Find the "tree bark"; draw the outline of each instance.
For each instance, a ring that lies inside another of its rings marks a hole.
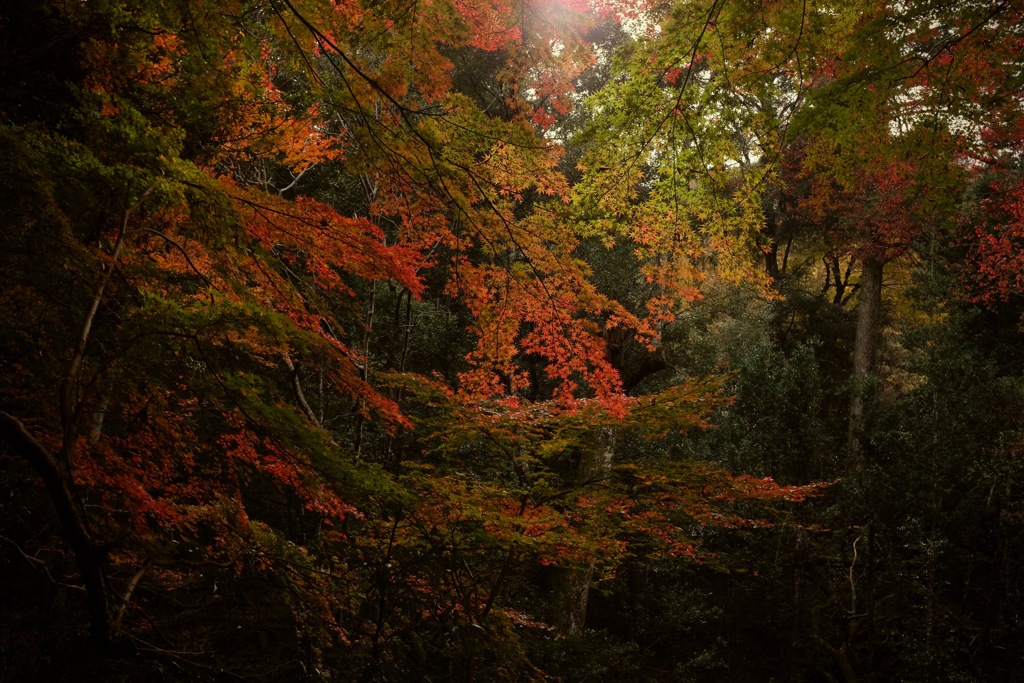
[[[552,625],[558,634],[565,636],[578,635],[584,626],[589,595],[589,590],[594,568],[593,563],[585,567],[561,568],[557,570],[553,584],[554,598],[551,605],[552,615]]]
[[[309,420],[318,428],[322,429],[323,425],[309,404],[305,396],[298,373],[298,369],[287,350],[282,351],[282,357],[291,376],[294,392],[301,408]]]
[[[852,390],[849,413],[847,473],[862,473],[867,467],[867,456],[864,442],[865,410],[872,393],[873,378],[875,374],[880,322],[883,262],[869,258],[863,262],[859,293],[857,324],[853,357]]]
[[[585,624],[590,585],[596,564],[596,560],[592,560],[585,566],[559,568],[556,572],[553,588],[554,596],[551,606],[551,621],[557,632],[563,635],[574,635],[580,632]],[[603,478],[610,471],[613,460],[615,440],[615,429],[607,426],[595,429],[594,443],[580,455],[574,482],[576,486],[584,486]]]

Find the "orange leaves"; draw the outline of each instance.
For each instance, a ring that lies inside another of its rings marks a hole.
[[[683,76],[684,70],[676,66],[672,66],[665,70],[664,78],[666,82],[672,85],[678,85]]]
[[[145,64],[139,77],[143,80],[154,83],[162,80],[172,75],[175,70],[174,60],[182,55],[184,48],[184,42],[177,34],[160,31],[154,36],[151,50],[147,64]],[[174,83],[164,82],[164,87],[172,86]]]
[[[598,326],[593,320],[613,312],[622,314],[617,305],[594,292],[593,287],[569,266],[563,271],[549,274],[533,272],[527,262],[510,266],[462,266],[458,290],[478,319],[473,327],[479,344],[467,357],[474,369],[462,375],[463,390],[484,399],[505,393],[514,394],[527,388],[526,374],[517,366],[523,353],[544,359],[546,376],[557,381],[556,396],[560,401],[572,403],[579,387],[608,400],[620,389],[620,378],[607,359],[605,345]]]
[[[600,335],[603,317],[615,312],[615,303],[599,300],[580,263],[572,261],[573,237],[563,222],[545,216],[537,197],[566,198],[569,187],[557,168],[560,149],[540,138],[523,117],[536,108],[542,120],[569,110],[571,82],[594,57],[579,36],[578,11],[542,3],[507,0],[431,1],[396,13],[389,4],[371,6],[355,1],[335,2],[328,13],[318,6],[297,2],[288,5],[295,17],[315,23],[299,39],[319,46],[326,75],[342,78],[343,86],[331,91],[325,83],[310,83],[324,113],[330,109],[347,148],[345,165],[364,179],[370,215],[377,223],[394,225],[395,248],[368,250],[349,239],[343,255],[346,271],[369,280],[382,271],[416,294],[421,290],[416,273],[444,253],[449,257],[446,294],[460,298],[477,319],[470,329],[480,341],[467,360],[475,367],[464,375],[465,389],[481,397],[526,390],[522,359],[531,354],[546,360],[548,377],[559,381],[559,395],[568,400],[578,393],[614,394],[619,381],[605,358]],[[299,174],[303,169],[291,157],[317,163],[341,159],[321,156],[329,136],[310,137],[302,121],[319,117],[319,110],[289,114],[297,123],[275,127],[274,102],[252,108],[251,120],[232,123],[232,130],[255,130],[256,138],[237,140],[238,150],[215,161],[216,167],[251,187],[280,188],[250,156],[259,156],[264,138],[270,150],[261,154]],[[336,277],[338,245],[318,234],[325,207],[303,200],[295,205],[301,227],[281,211],[240,210],[260,243],[313,274],[317,286],[345,292],[346,278]],[[452,92],[452,53],[509,51],[492,86],[505,93],[508,121],[486,112],[466,92]],[[373,227],[367,220],[326,217],[340,234],[350,236]],[[382,255],[397,257],[384,264]]]
[[[146,395],[133,393],[127,402],[133,410],[120,434],[107,436],[99,432],[87,443],[81,443],[73,465],[76,484],[93,492],[112,510],[120,511],[129,530],[137,536],[148,537],[165,528],[189,528],[193,523],[189,507],[210,502],[216,497],[216,483],[196,481],[195,477],[203,451],[196,436],[194,419],[199,406],[196,400],[169,390],[155,390]],[[173,457],[168,457],[167,443],[177,444]]]
[[[211,168],[244,184],[257,186],[264,190],[283,192],[292,187],[297,178],[314,166],[343,158],[345,129],[321,114],[319,105],[314,104],[303,110],[287,105],[274,82],[274,64],[260,65],[244,60],[241,54],[232,52],[225,56],[223,70],[232,77],[227,82],[231,90],[227,93],[228,103],[215,138],[218,144],[208,163]],[[285,180],[277,180],[281,169],[291,175]]]
[[[691,462],[664,464],[656,470],[644,472],[632,467],[619,468],[618,472],[627,486],[628,495],[617,498],[607,511],[621,518],[625,533],[639,535],[652,553],[701,559],[700,547],[693,541],[697,527],[708,526],[726,528],[754,528],[772,526],[770,519],[749,516],[752,510],[757,514],[765,514],[766,505],[774,501],[797,502],[819,495],[828,484],[818,483],[801,486],[780,486],[769,478],[759,479],[743,475],[735,476],[709,465]]]
[[[115,100],[126,95],[129,91],[150,89],[167,91],[177,86],[177,63],[186,53],[185,41],[178,34],[153,25],[151,40],[138,36],[123,36],[119,42],[91,41],[84,50],[83,61],[87,69],[84,85],[87,90],[102,97],[105,116],[114,116],[122,112],[122,107]]]
[[[314,104],[301,117],[285,119],[276,128],[277,139],[274,145],[282,155],[282,164],[292,172],[300,172],[311,167],[328,161],[341,159],[344,155],[344,149],[341,142],[344,136],[344,129],[331,133],[327,129],[327,125],[320,116],[318,107]]]
[[[517,47],[523,38],[515,18],[517,9],[513,0],[458,0],[454,5],[460,17],[468,27],[469,45],[485,51],[495,51]]]
[[[415,272],[421,264],[418,254],[407,248],[384,245],[382,230],[365,218],[346,218],[324,203],[302,196],[292,203],[273,196],[239,189],[234,190],[229,187],[228,191],[235,201],[239,213],[245,222],[246,231],[266,250],[278,250],[294,261],[301,259],[303,265],[313,276],[314,283],[318,288],[349,294],[353,293],[343,277],[350,274],[368,280],[385,279],[395,280],[416,294],[423,289]]]

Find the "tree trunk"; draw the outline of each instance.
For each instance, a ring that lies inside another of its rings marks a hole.
[[[33,436],[19,420],[0,410],[0,439],[31,466],[43,481],[54,505],[61,527],[71,547],[85,589],[93,639],[98,644],[105,647],[110,644],[110,628],[107,607],[108,603],[102,566],[102,554],[95,544],[56,456]]]
[[[558,568],[553,587],[554,595],[551,606],[551,621],[557,632],[563,635],[573,635],[579,633],[585,624],[590,585],[596,564],[596,560],[591,560],[586,566]],[[610,471],[613,459],[615,439],[615,430],[611,427],[596,428],[592,446],[581,453],[574,482],[577,486],[584,486],[602,479]]]
[[[773,239],[763,253],[764,255],[765,268],[766,274],[773,280],[773,286],[778,287],[778,282],[780,278],[780,273],[778,248],[778,244]]]
[[[852,389],[849,413],[848,454],[847,473],[863,473],[867,466],[867,458],[864,444],[865,408],[872,392],[879,335],[883,271],[884,263],[873,259],[866,259],[863,264],[859,292],[858,314],[853,358]]]

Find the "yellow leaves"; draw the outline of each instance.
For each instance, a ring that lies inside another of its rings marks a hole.
[[[798,501],[815,494],[822,486],[780,487],[770,480],[735,476],[704,464],[665,460],[616,464],[595,479],[581,484],[573,479],[578,456],[609,447],[603,436],[613,431],[655,443],[673,431],[704,427],[711,412],[729,403],[716,380],[705,380],[675,387],[652,397],[625,398],[615,407],[596,400],[581,400],[568,407],[557,401],[539,402],[476,401],[458,394],[436,405],[443,413],[445,404],[451,412],[437,418],[442,430],[429,438],[438,448],[432,459],[451,453],[464,468],[466,453],[473,453],[473,474],[441,477],[433,467],[423,500],[432,502],[422,510],[436,525],[450,524],[466,533],[465,524],[478,524],[490,542],[529,553],[542,564],[570,565],[597,561],[612,569],[625,553],[651,553],[699,559],[701,553],[690,535],[697,526],[746,527],[769,524],[740,513],[736,503],[766,504],[775,501]]]
[[[485,180],[495,188],[498,194],[520,201],[527,190],[534,187],[541,195],[565,197],[568,193],[568,186],[563,176],[555,171],[559,156],[555,147],[545,150],[531,149],[527,146],[513,144],[499,139],[486,154],[485,158],[476,166]],[[539,147],[544,144],[536,140],[534,146]]]

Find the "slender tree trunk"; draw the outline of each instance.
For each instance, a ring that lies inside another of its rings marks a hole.
[[[107,610],[108,600],[102,568],[102,555],[90,533],[56,455],[38,441],[17,418],[0,411],[0,439],[31,466],[42,480],[53,502],[56,513],[72,551],[86,591],[87,605],[93,639],[98,645],[107,646],[110,642],[110,625]]]
[[[371,292],[362,346],[363,360],[360,370],[360,378],[365,382],[369,382],[370,345],[372,337],[377,293],[377,281],[373,281],[371,285]],[[365,400],[360,399],[359,404],[359,409],[356,413],[354,445],[355,459],[357,463],[362,459],[363,441],[365,422],[362,411],[365,407]]]
[[[118,235],[98,287],[92,298],[88,311],[81,327],[69,365],[60,387],[59,405],[64,436],[65,447],[69,447],[77,438],[80,404],[78,393],[81,371],[92,329],[107,286],[110,282],[121,252],[127,239],[130,218],[156,186],[155,180],[140,194],[138,199],[123,212]]]
[[[855,497],[849,510],[851,517],[851,530],[856,526],[864,529],[865,542],[859,554],[856,541],[853,546],[854,558],[848,571],[852,595],[848,638],[841,651],[843,658],[837,660],[843,672],[844,681],[854,682],[854,644],[859,636],[866,641],[866,660],[871,663],[874,641],[875,543],[870,489],[863,480],[869,464],[865,435],[867,408],[873,398],[877,365],[877,350],[879,346],[884,262],[869,258],[863,261],[858,292],[857,323],[854,347],[846,471],[854,483]],[[856,572],[858,554],[863,556],[861,575],[859,585]],[[872,680],[869,664],[865,680]],[[858,585],[863,599],[857,600]]]
[[[552,624],[558,632],[564,635],[573,635],[581,631],[585,622],[590,587],[596,563],[593,559],[586,566],[563,568],[557,570],[554,583],[554,594],[551,606],[552,612]],[[605,476],[610,471],[613,459],[615,439],[615,431],[611,426],[597,429],[592,447],[581,454],[575,477],[575,484],[580,487],[597,481]]]
[[[870,397],[876,366],[876,359],[879,336],[883,262],[869,258],[863,262],[859,293],[858,314],[853,358],[852,391],[849,413],[848,452],[847,473],[862,473],[867,467],[867,458],[864,443],[865,410]]]
[[[287,349],[282,352],[282,357],[291,376],[293,388],[298,402],[303,411],[312,424],[319,428],[323,427],[315,412],[312,409],[305,396],[299,376],[298,369],[292,359]]]
[[[70,546],[85,589],[92,636],[96,643],[105,647],[111,644],[111,629],[108,611],[108,600],[103,569],[103,553],[93,538],[86,519],[73,491],[73,479],[70,472],[71,454],[78,440],[81,419],[86,408],[86,400],[82,395],[82,375],[91,334],[107,288],[111,281],[121,253],[127,240],[132,217],[158,183],[154,180],[122,214],[115,244],[108,258],[98,286],[92,296],[72,351],[72,355],[58,390],[58,405],[63,436],[61,448],[56,454],[42,443],[15,417],[0,410],[0,440],[21,457],[34,469],[43,482],[52,501],[63,532]],[[90,431],[98,440],[103,422],[94,421]],[[96,411],[105,412],[107,403],[104,398]]]
[[[100,396],[98,405],[92,412],[92,423],[89,430],[88,442],[94,446],[99,441],[102,435],[103,426],[113,390],[112,382],[108,381],[105,386]]]

